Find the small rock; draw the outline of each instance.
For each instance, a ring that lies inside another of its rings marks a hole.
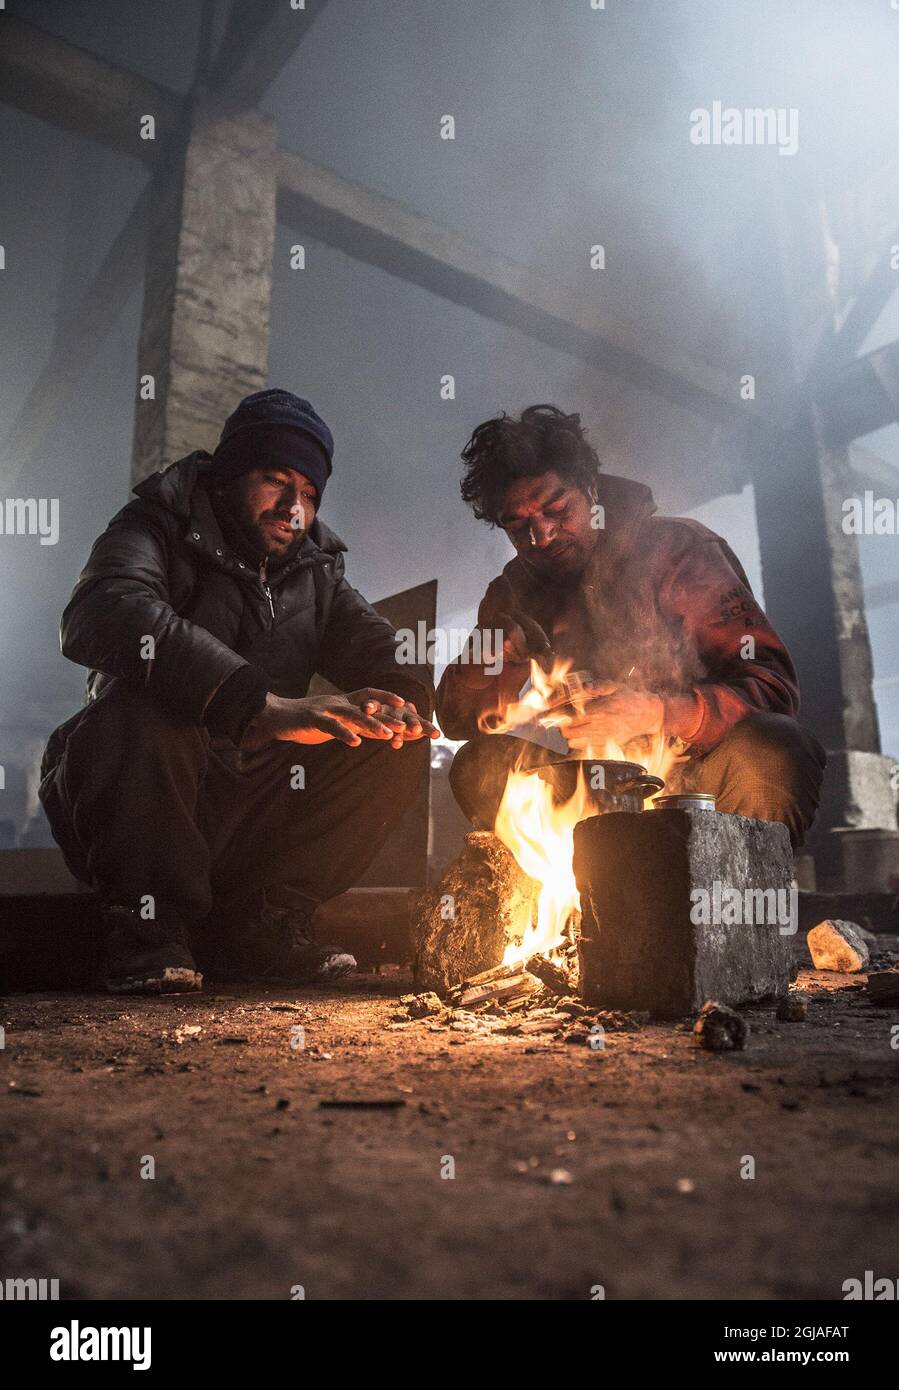
[[[175,1028],[173,1035],[174,1040],[176,1044],[181,1045],[188,1039],[194,1039],[198,1038],[202,1031],[201,1025],[182,1025]]]
[[[551,1185],[571,1185],[573,1182],[573,1176],[568,1170],[561,1168],[557,1168],[550,1171],[548,1176],[548,1180]]]
[[[808,1014],[808,1002],[804,995],[792,992],[778,1002],[776,1013],[777,1020],[793,1022],[806,1021]]]
[[[865,970],[870,960],[868,947],[855,923],[836,919],[826,919],[810,930],[807,935],[807,941],[815,969],[844,973],[855,973]]]
[[[749,1024],[739,1013],[713,1000],[709,1000],[704,1004],[694,1025],[693,1031],[700,1045],[711,1051],[744,1050],[749,1034]]]
[[[444,1010],[444,1004],[433,990],[419,994],[409,994],[401,996],[400,1002],[404,1007],[409,1017],[413,1019],[418,1019],[438,1015]]]

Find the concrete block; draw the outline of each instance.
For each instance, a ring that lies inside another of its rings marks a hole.
[[[790,939],[796,928],[796,896],[792,888],[793,862],[788,833],[784,825],[707,811],[674,810],[608,814],[579,823],[574,834],[574,870],[581,898],[582,918],[579,952],[582,996],[606,1009],[647,1010],[657,1019],[697,1013],[709,998],[726,1005],[785,995],[790,980],[792,956]]]
[[[899,829],[835,827],[822,839],[820,852],[822,865],[821,882],[823,887],[849,893],[897,893],[899,889]]]
[[[808,838],[807,849],[815,858],[817,887],[820,891],[860,893],[894,891],[893,881],[899,874],[899,835],[897,831],[897,784],[895,759],[874,752],[853,750],[829,750],[818,812]]]
[[[68,895],[87,890],[75,880],[66,865],[61,851],[57,848],[14,848],[0,851],[0,897],[16,897],[30,895]]]

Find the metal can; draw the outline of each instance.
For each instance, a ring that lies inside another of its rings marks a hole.
[[[652,808],[663,810],[716,810],[715,794],[698,791],[690,791],[656,796],[652,802]]]

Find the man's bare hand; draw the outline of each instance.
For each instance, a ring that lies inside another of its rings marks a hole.
[[[638,690],[605,681],[590,694],[581,712],[558,718],[558,726],[571,748],[598,757],[603,756],[606,745],[612,741],[623,747],[632,739],[640,736],[658,734],[663,729],[664,703],[660,696],[648,691]]]
[[[242,746],[252,748],[273,740],[287,741],[311,745],[335,740],[351,747],[359,746],[364,738],[390,742],[394,748],[423,737],[440,737],[436,727],[417,713],[415,706],[391,692],[373,688],[365,688],[351,693],[291,699],[269,694],[264,708],[247,729]]]
[[[392,735],[391,746],[398,749],[406,743],[425,738],[436,739],[440,737],[440,731],[434,723],[419,714],[414,703],[390,692],[368,689],[351,693],[346,698],[352,702],[362,697],[362,708],[388,728]]]

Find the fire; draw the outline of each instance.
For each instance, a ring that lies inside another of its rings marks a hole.
[[[540,884],[536,917],[524,925],[523,938],[520,946],[508,945],[504,957],[504,965],[525,960],[536,953],[546,953],[561,944],[565,927],[572,912],[579,910],[579,900],[572,867],[574,826],[581,820],[595,813],[581,773],[575,792],[569,801],[554,805],[551,785],[538,775],[513,770],[508,777],[495,825],[495,833],[509,849],[522,869]]]
[[[502,963],[510,964],[553,951],[563,943],[565,929],[572,915],[581,909],[573,871],[573,837],[575,824],[597,813],[581,767],[572,798],[554,805],[552,785],[536,773],[514,769],[509,773],[494,827],[496,834],[512,853],[521,868],[539,884],[536,917],[523,924],[522,944],[508,946]],[[535,720],[547,728],[555,723],[553,710],[562,703],[577,703],[578,673],[570,673],[570,663],[556,663],[548,675],[535,661],[531,664],[531,687],[524,696],[507,710],[503,728],[507,730]],[[679,755],[660,733],[649,750],[640,753],[639,762],[652,774],[665,778]],[[591,748],[586,758],[629,760],[620,745],[609,739],[604,748]]]

